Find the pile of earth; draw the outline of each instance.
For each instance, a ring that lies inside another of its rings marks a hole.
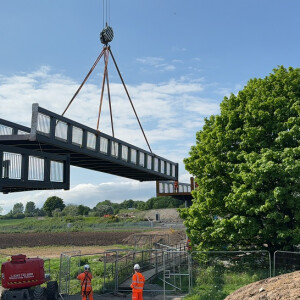
[[[136,217],[141,218],[145,220],[150,220],[155,221],[156,219],[156,215],[159,214],[160,220],[161,222],[170,223],[181,223],[184,221],[180,218],[178,210],[175,208],[168,208],[166,209],[156,209],[141,211],[134,211],[133,213]]]
[[[177,230],[170,229],[166,230],[159,230],[133,234],[124,239],[125,244],[142,246],[147,245],[153,246],[156,243],[160,243],[166,245],[175,245],[180,243],[184,243],[186,240],[186,234],[184,230]]]
[[[286,274],[271,278],[263,280],[250,284],[239,289],[230,295],[225,298],[225,300],[274,300],[293,300],[300,299],[300,271],[297,272]]]

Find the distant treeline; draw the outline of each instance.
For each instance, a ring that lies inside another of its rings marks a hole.
[[[145,210],[167,208],[179,208],[184,206],[183,201],[170,197],[153,197],[146,201],[128,199],[120,203],[115,203],[109,200],[98,202],[96,206],[92,208],[82,205],[69,204],[65,205],[64,200],[56,196],[48,197],[42,208],[37,208],[34,202],[30,201],[26,203],[25,207],[21,202],[14,204],[13,209],[8,214],[0,216],[0,219],[21,219],[27,217],[31,217],[46,216],[50,217],[71,216],[94,216],[102,217],[105,215],[114,215],[124,211],[132,209]]]

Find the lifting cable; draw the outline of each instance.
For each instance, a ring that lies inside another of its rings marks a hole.
[[[106,74],[107,74],[108,58],[107,47],[105,47],[104,50],[104,60],[105,62],[104,71],[102,83],[101,97],[100,98],[99,111],[97,123],[97,131],[99,131],[99,124],[101,111],[102,107],[104,91],[105,86]]]
[[[85,83],[93,71],[100,60],[104,53],[104,49],[103,49],[100,54],[97,58],[92,67],[81,84],[76,92],[72,98],[62,114],[63,117],[65,113],[72,103],[75,98],[78,94]]]
[[[108,49],[110,53],[114,63],[117,71],[122,82],[124,88],[129,100],[136,117],[137,120],[139,124],[141,130],[144,136],[146,142],[151,153],[152,153],[152,151],[146,136],[140,121],[134,106],[128,91],[124,81],[117,64],[110,48],[110,46]]]
[[[108,25],[107,21],[111,22],[110,21],[110,13],[109,0],[103,0],[103,28],[105,20],[106,26],[100,34],[101,43],[106,44],[97,58],[92,67],[86,76],[74,95],[70,101],[62,114],[63,117],[64,115],[72,103],[93,71],[103,55],[104,55],[104,69],[102,85],[97,123],[97,131],[99,132],[100,117],[102,109],[103,100],[105,84],[106,81],[109,104],[112,131],[112,135],[114,138],[114,130],[112,110],[110,91],[109,84],[108,69],[108,65],[109,53],[113,60],[115,66],[124,88],[134,113],[144,137],[150,151],[152,154],[152,150],[149,143],[143,128],[136,111],[128,91],[122,76],[115,59],[113,55],[110,46],[107,44],[112,41],[113,37],[113,32],[112,28]]]
[[[114,136],[114,127],[113,122],[112,107],[111,102],[110,91],[109,80],[108,75],[108,71],[107,69],[106,76],[107,87],[108,97],[109,103],[110,115],[111,121],[112,133],[113,138]]]
[[[110,24],[110,0],[103,0],[102,8],[103,14],[103,28],[105,28],[105,25]]]

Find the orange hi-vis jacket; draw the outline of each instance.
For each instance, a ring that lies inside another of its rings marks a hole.
[[[85,271],[77,276],[77,279],[81,281],[82,292],[88,295],[89,295],[90,291],[91,293],[92,287],[91,283],[92,277],[93,277],[91,272]]]
[[[145,279],[143,275],[139,272],[135,271],[135,274],[133,274],[132,279],[132,283],[130,287],[132,288],[132,291],[133,293],[138,292],[143,292],[144,282],[145,284]]]

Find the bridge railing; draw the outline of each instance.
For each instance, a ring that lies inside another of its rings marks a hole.
[[[192,187],[191,189],[191,184],[187,183],[178,183],[178,188],[175,187],[175,183],[174,182],[166,181],[160,181],[159,184],[159,192],[160,194],[177,193],[191,193]]]
[[[58,155],[48,153],[33,151],[21,148],[4,145],[0,145],[0,192],[7,193],[17,191],[21,191],[39,189],[47,189],[50,185],[52,189],[69,189],[70,179],[70,165],[68,156]]]
[[[0,136],[3,135],[19,135],[30,134],[30,128],[14,123],[0,118]]]
[[[130,165],[136,169],[144,170],[148,172],[162,175],[170,180],[176,180],[178,177],[178,164],[165,159],[147,151],[98,131],[42,108],[37,104],[33,104],[33,109],[31,129],[31,136],[41,135],[48,138],[63,147],[65,145],[75,150],[80,148],[80,151],[92,156],[101,157],[113,162],[116,161],[121,164]]]

